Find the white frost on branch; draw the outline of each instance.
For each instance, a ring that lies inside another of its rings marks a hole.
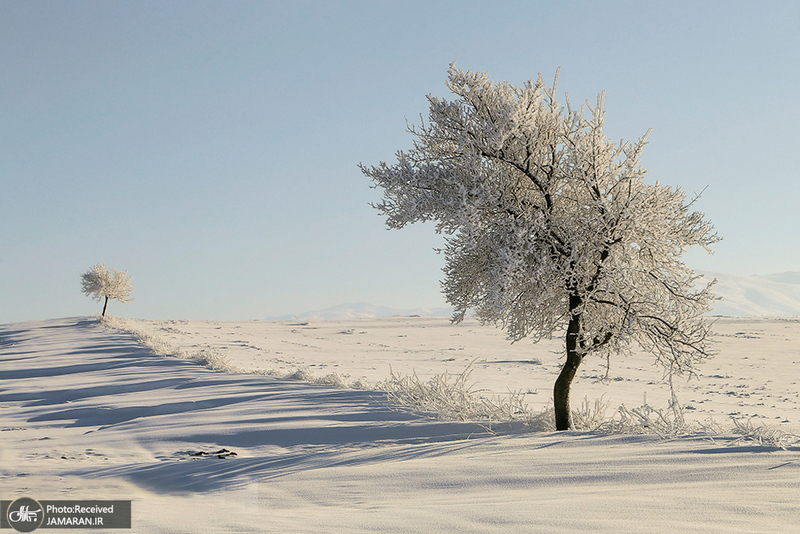
[[[549,337],[557,330],[567,327],[567,352],[579,360],[591,353],[609,354],[627,349],[634,342],[652,353],[671,374],[693,373],[696,363],[708,354],[709,326],[703,316],[713,298],[710,285],[695,290],[696,275],[679,260],[685,249],[696,245],[707,249],[719,239],[701,213],[691,211],[683,190],[645,182],[640,160],[647,134],[635,142],[611,143],[602,131],[606,120],[602,93],[595,104],[574,108],[556,101],[557,76],[551,89],[540,77],[517,88],[505,82],[494,83],[486,73],[465,72],[451,65],[447,86],[458,98],[452,101],[429,96],[429,119],[408,129],[415,139],[411,150],[398,152],[395,165],[360,166],[383,192],[383,200],[374,206],[386,217],[388,228],[401,228],[413,222],[436,221],[437,231],[446,235],[443,291],[455,310],[454,321],[461,321],[469,308],[483,321],[503,326],[511,340]]]
[[[107,305],[109,299],[115,299],[121,302],[128,302],[133,300],[131,294],[134,289],[131,282],[131,277],[127,275],[127,271],[120,271],[108,269],[104,264],[97,264],[88,271],[82,274],[82,292],[97,301],[105,301],[102,314],[104,317]]]

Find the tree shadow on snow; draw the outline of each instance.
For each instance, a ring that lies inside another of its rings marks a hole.
[[[134,336],[104,331],[95,321],[67,319],[43,324],[35,323],[27,330],[0,329],[0,402],[13,406],[4,411],[34,428],[61,429],[72,443],[93,447],[98,443],[122,451],[134,443],[153,451],[153,459],[106,466],[91,464],[75,469],[71,463],[62,473],[88,477],[121,477],[157,493],[208,491],[325,467],[395,461],[447,453],[472,446],[474,438],[522,431],[521,425],[504,424],[488,429],[474,422],[446,422],[393,409],[380,392],[340,389],[257,375],[223,373],[205,368],[193,361],[160,356],[136,343]],[[185,450],[212,446],[237,453],[228,455],[188,455]],[[23,350],[38,354],[22,361],[6,357]]]

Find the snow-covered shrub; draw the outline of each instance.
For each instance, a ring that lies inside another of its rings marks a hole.
[[[306,382],[314,384],[339,388],[344,389],[356,389],[363,390],[370,389],[370,385],[363,379],[351,381],[348,375],[343,375],[334,372],[320,377],[315,374],[307,368],[303,367],[283,376],[274,371],[267,373],[271,376],[281,377],[287,380],[294,380]]]
[[[340,388],[347,389],[351,388],[351,384],[347,378],[337,373],[330,373],[326,375],[315,380],[314,381],[315,384],[330,386]]]
[[[204,349],[191,354],[187,357],[196,361],[202,365],[211,369],[228,372],[240,372],[227,359],[223,354],[216,350],[212,349]]]
[[[286,375],[283,379],[290,380],[295,380],[300,381],[311,382],[315,377],[309,370],[305,368],[298,368],[293,372]]]
[[[683,418],[675,411],[671,409],[657,409],[647,404],[634,408],[628,408],[623,405],[618,408],[613,416],[605,420],[593,429],[601,433],[616,434],[651,434],[663,437],[674,436],[691,432]]]
[[[600,399],[596,399],[594,403],[590,403],[588,397],[585,397],[579,409],[572,409],[572,416],[574,428],[578,430],[594,431],[601,427],[607,420],[605,415],[609,405],[606,401],[605,403]]]
[[[519,421],[526,422],[533,418],[528,407],[524,402],[524,394],[520,392],[511,392],[506,396],[486,397],[469,382],[472,369],[470,364],[461,374],[453,376],[446,372],[432,377],[426,381],[421,380],[415,373],[403,376],[390,369],[390,378],[379,384],[378,388],[385,392],[390,403],[400,408],[418,412],[430,413],[445,420],[470,421],[477,421],[486,423]],[[544,426],[539,422],[538,427]]]
[[[766,447],[773,447],[785,450],[789,447],[800,444],[800,435],[786,432],[778,428],[766,426],[753,426],[752,419],[732,418],[734,425],[734,433],[741,436],[732,443],[732,445],[740,444],[743,442],[751,442]]]

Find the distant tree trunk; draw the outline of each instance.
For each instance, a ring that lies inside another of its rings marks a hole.
[[[582,361],[583,356],[578,350],[578,339],[580,332],[581,314],[571,314],[566,334],[566,350],[567,356],[566,361],[555,383],[554,390],[554,402],[556,429],[560,431],[572,429],[572,419],[570,405],[570,387],[579,366]],[[571,294],[569,306],[571,312],[580,306],[582,302],[579,296]]]
[[[108,301],[110,299],[106,295],[104,305],[101,316],[104,317],[106,312]]]

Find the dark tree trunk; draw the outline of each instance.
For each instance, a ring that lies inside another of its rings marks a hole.
[[[106,312],[108,301],[110,299],[106,296],[101,316],[104,317]]]
[[[581,323],[581,314],[571,314],[566,334],[566,350],[567,356],[566,361],[555,383],[554,390],[554,402],[556,429],[560,431],[572,429],[572,421],[570,405],[570,387],[579,366],[583,357],[578,348]],[[580,306],[581,300],[579,296],[571,295],[569,304],[571,313]]]

